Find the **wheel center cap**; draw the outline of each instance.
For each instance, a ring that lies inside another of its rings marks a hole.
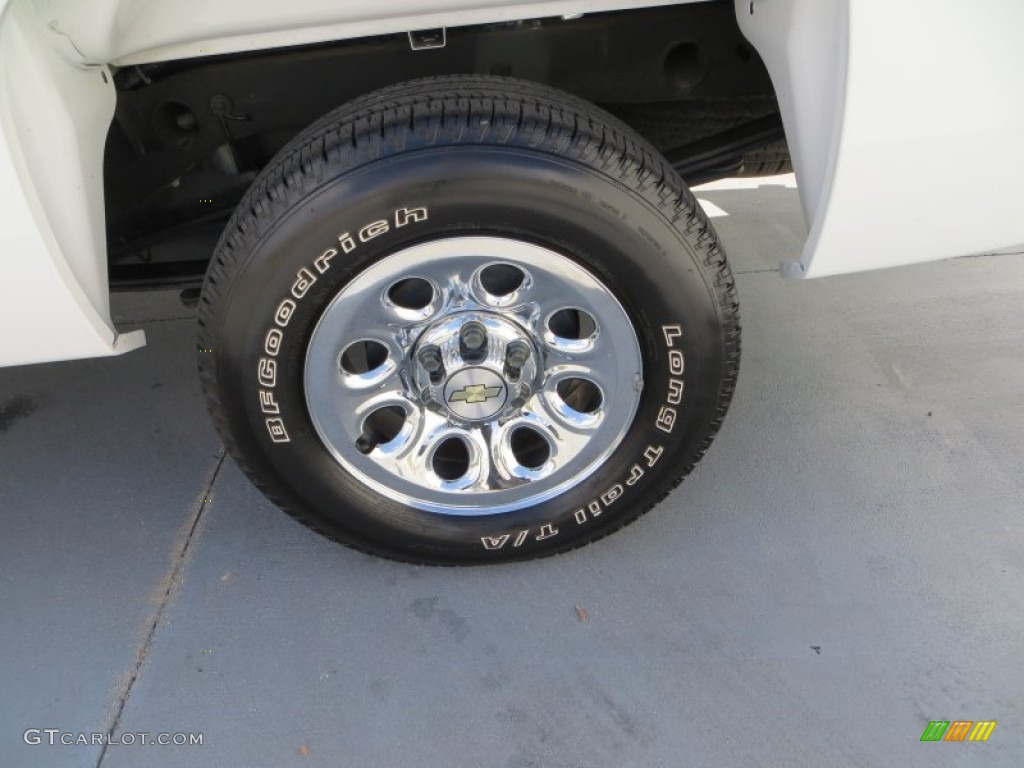
[[[489,368],[479,367],[462,368],[450,377],[444,387],[443,393],[445,406],[459,418],[472,421],[487,420],[503,409],[508,398],[508,389],[503,378]]]

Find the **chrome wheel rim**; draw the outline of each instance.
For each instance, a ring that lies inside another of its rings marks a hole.
[[[453,237],[409,247],[374,263],[341,289],[325,309],[313,332],[306,355],[304,389],[308,410],[320,440],[339,464],[359,481],[387,497],[421,510],[454,515],[496,514],[527,508],[559,495],[592,475],[619,445],[633,421],[642,391],[642,358],[636,334],[626,311],[605,285],[577,263],[553,250],[515,239],[492,237]]]

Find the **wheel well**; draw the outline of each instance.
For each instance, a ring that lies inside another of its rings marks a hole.
[[[713,2],[590,15],[574,19],[543,19],[448,29],[444,47],[413,50],[408,35],[390,35],[329,44],[131,66],[116,71],[117,108],[107,141],[105,160],[106,218],[111,283],[123,287],[198,280],[222,227],[253,178],[284,144],[314,120],[346,101],[386,85],[427,75],[484,74],[511,76],[552,85],[599,104],[635,128],[673,161],[690,183],[737,171],[745,150],[782,139],[776,99],[764,65],[738,29],[731,1]]]

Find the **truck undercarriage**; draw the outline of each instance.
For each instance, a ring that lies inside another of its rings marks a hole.
[[[162,284],[198,285],[226,220],[258,173],[288,141],[312,122],[343,103],[381,87],[419,77],[458,74],[503,75],[550,85],[596,103],[624,121],[664,153],[690,185],[728,175],[776,173],[791,169],[778,104],[763,62],[738,29],[732,2],[712,2],[669,7],[391,35],[320,45],[130,66],[116,71],[117,105],[105,152],[105,190],[110,279],[113,287],[128,288]]]

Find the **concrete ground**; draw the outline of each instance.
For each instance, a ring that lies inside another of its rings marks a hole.
[[[702,465],[667,501],[629,529],[584,550],[522,566],[435,570],[376,560],[327,542],[280,513],[225,459],[205,413],[194,373],[193,315],[167,294],[114,297],[121,326],[147,328],[149,346],[125,357],[0,371],[0,766],[295,766],[523,768],[659,766],[1019,766],[1024,764],[1024,406],[1024,254],[1004,254],[797,284],[782,283],[773,269],[798,253],[805,230],[793,188],[705,189],[699,196],[728,214],[715,220],[738,275],[745,331],[741,381],[727,422]],[[74,745],[25,744],[30,727],[75,734],[202,733],[202,746]],[[921,743],[929,720],[997,720],[987,743]]]

